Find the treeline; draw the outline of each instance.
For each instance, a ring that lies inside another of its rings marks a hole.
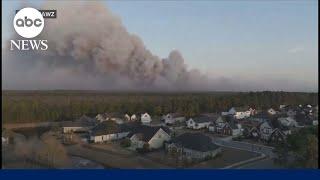
[[[285,143],[281,143],[277,145],[274,151],[277,155],[274,159],[274,162],[278,164],[287,168],[318,168],[318,127],[313,125],[312,127],[308,127],[300,129],[287,136]]]
[[[186,116],[192,116],[206,112],[220,112],[226,110],[231,107],[248,106],[252,106],[261,109],[265,109],[271,107],[278,108],[280,104],[289,104],[293,105],[304,104],[318,104],[318,93],[275,92],[266,91],[264,92],[223,92],[191,93],[127,93],[125,92],[117,93],[98,91],[2,91],[2,121],[5,123],[38,122],[70,120],[78,118],[84,114],[93,117],[98,113],[109,112],[136,114],[147,112],[152,115],[161,115],[170,112],[178,112],[182,113]]]

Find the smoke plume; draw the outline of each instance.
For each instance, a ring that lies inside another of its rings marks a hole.
[[[223,88],[226,87],[230,89],[230,85],[225,86],[220,83],[225,78],[219,78],[215,80],[203,74],[199,70],[188,68],[182,55],[177,49],[170,52],[167,58],[162,59],[153,54],[146,48],[142,40],[137,36],[128,32],[122,23],[119,17],[113,14],[106,6],[100,2],[57,2],[49,1],[41,9],[57,9],[57,19],[45,19],[45,25],[44,29],[37,39],[47,39],[49,47],[47,51],[29,51],[25,52],[17,51],[8,51],[9,47],[5,48],[2,57],[4,59],[3,64],[4,88],[27,89],[85,89],[89,90],[93,89],[98,90],[155,90],[159,91],[200,90],[229,90]],[[238,81],[234,81],[231,86],[231,90],[240,90],[238,85],[249,87]],[[21,39],[18,35],[10,39]]]

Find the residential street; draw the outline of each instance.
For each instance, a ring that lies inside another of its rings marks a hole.
[[[274,147],[272,147],[244,142],[234,141],[229,137],[225,137],[227,138],[214,138],[213,141],[215,143],[222,146],[239,149],[254,152],[263,154],[267,156],[267,158],[260,159],[249,163],[243,164],[236,168],[238,169],[267,169],[265,168],[269,169],[282,168],[274,164],[272,159],[275,155],[273,152]]]
[[[273,152],[273,147],[261,145],[244,142],[234,141],[229,138],[215,138],[214,137],[213,142],[219,145],[228,147],[233,148],[250,151],[252,152],[261,153],[266,155],[272,158],[275,156]]]

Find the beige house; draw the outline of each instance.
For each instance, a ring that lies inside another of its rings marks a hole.
[[[132,149],[143,148],[143,147],[146,143],[149,149],[156,149],[161,148],[164,144],[164,142],[171,140],[170,131],[168,128],[159,126],[158,127],[154,126],[153,127],[149,126],[142,125],[134,129],[133,132],[129,134],[128,138],[129,137],[131,141],[131,147]]]

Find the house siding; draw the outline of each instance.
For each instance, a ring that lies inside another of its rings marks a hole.
[[[165,141],[169,141],[170,140],[170,136],[164,131],[161,129],[159,129],[157,133],[150,139],[148,143],[149,143],[149,147],[153,149],[157,149],[163,146],[163,145]]]
[[[109,134],[105,135],[93,136],[90,137],[90,140],[94,142],[94,143],[103,142],[115,140],[121,139],[125,137],[130,133],[128,132],[121,132],[123,133]]]
[[[216,156],[217,154],[221,152],[221,148],[220,147],[212,151],[203,152],[181,147],[176,146],[176,144],[172,143],[167,145],[166,146],[166,151],[170,153],[174,151],[176,151],[177,154],[176,154],[180,160],[186,159],[186,160],[198,162],[196,161],[202,161],[206,159],[207,158],[212,158]]]

